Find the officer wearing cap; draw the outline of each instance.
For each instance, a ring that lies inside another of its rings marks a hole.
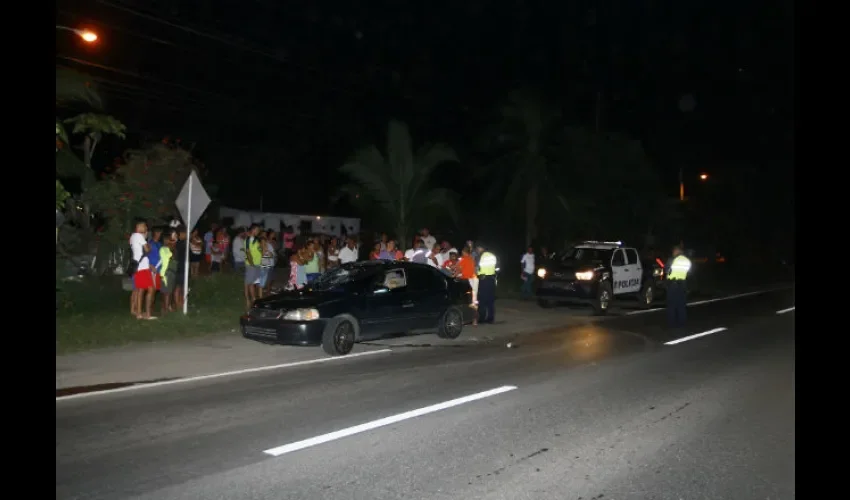
[[[668,271],[667,276],[667,310],[669,326],[673,328],[683,327],[686,320],[686,280],[691,267],[691,261],[683,254],[681,245],[676,245],[673,249],[673,257],[667,267]]]
[[[497,259],[493,253],[486,251],[486,247],[479,242],[477,248],[480,256],[478,263],[478,273],[479,283],[478,287],[479,317],[479,323],[493,323],[495,318],[496,283]]]

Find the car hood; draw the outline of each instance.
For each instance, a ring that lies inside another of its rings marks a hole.
[[[343,298],[344,294],[337,292],[320,292],[307,289],[300,291],[283,291],[255,301],[254,307],[262,309],[281,309],[290,310],[294,309],[316,307],[323,304]]]
[[[574,273],[584,271],[593,270],[602,266],[598,263],[580,262],[550,262],[543,266],[547,271],[547,275],[554,277],[561,277],[575,279]],[[562,274],[565,276],[558,276]]]

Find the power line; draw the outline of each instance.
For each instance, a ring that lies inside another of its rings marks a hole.
[[[226,100],[228,97],[201,89],[163,80],[152,77],[139,74],[139,73],[80,59],[59,54],[57,54],[57,58],[63,59],[81,65],[92,67],[111,72],[164,85],[172,86],[183,89],[188,91],[200,93]]]
[[[57,53],[57,58],[63,59],[73,63],[91,67],[106,71],[163,85],[172,86],[189,92],[193,92],[206,95],[232,105],[236,104],[249,105],[252,110],[263,110],[263,112],[279,114],[274,109],[270,109],[268,103],[261,103],[240,97],[229,96],[212,92],[198,88],[167,81],[144,75],[128,70],[105,65],[63,55]],[[321,118],[309,113],[294,111],[291,107],[295,99],[285,101],[278,98],[274,103],[277,104],[288,106],[287,112],[290,116],[315,120],[321,120]]]
[[[197,36],[220,42],[221,43],[244,51],[253,53],[279,61],[279,58],[273,54],[231,41],[219,36],[197,30],[187,26],[179,24],[142,12],[132,9],[128,7],[105,0],[94,0],[100,3],[131,14],[145,19],[172,27]]]
[[[325,73],[318,68],[301,63],[294,63],[291,59],[283,57],[261,49],[254,48],[245,44],[238,43],[221,36],[202,31],[195,28],[174,22],[106,0],[96,0],[97,2],[150,21],[166,25],[200,37],[215,41],[236,49],[262,56],[277,63],[293,65],[314,73],[320,74]],[[387,67],[369,64],[364,67],[380,72],[393,73]],[[325,83],[328,88],[350,94],[356,94],[350,89],[340,87]],[[357,85],[365,88],[371,88],[370,83],[362,83]],[[362,74],[355,74],[362,79]],[[348,83],[352,83],[350,78]]]

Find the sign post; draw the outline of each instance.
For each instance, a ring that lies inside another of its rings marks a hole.
[[[199,180],[194,170],[192,170],[175,202],[186,226],[187,237],[184,267],[183,310],[185,316],[188,312],[189,268],[190,243],[188,240],[192,232],[200,217],[208,206],[211,200]]]

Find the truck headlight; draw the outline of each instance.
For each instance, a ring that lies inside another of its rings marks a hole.
[[[308,321],[315,320],[319,319],[319,312],[317,309],[309,308],[304,309],[297,309],[286,312],[284,316],[284,320],[303,321]]]
[[[547,272],[545,268],[539,268],[537,272],[537,276],[542,279],[546,277]]]
[[[593,279],[594,275],[594,271],[585,271],[583,272],[576,272],[575,275],[577,280],[585,281],[589,281]]]

